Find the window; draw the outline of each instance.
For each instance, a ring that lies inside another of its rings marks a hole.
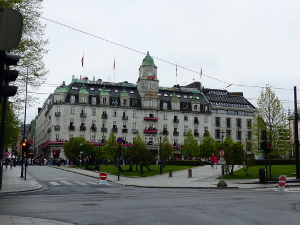
[[[188,125],[184,125],[184,133],[187,134],[188,132]]]
[[[253,120],[249,119],[247,121],[247,128],[250,129],[251,129],[252,125],[252,121]]]
[[[215,121],[216,127],[220,127],[220,117],[215,117]]]
[[[107,98],[103,98],[102,101],[103,99],[103,104],[106,104],[107,102]]]
[[[56,118],[56,125],[59,125],[60,121],[59,118]]]
[[[59,138],[59,134],[55,134],[56,139],[58,142]]]
[[[237,131],[236,136],[237,140],[241,140],[241,136],[242,137],[241,131]]]
[[[117,117],[117,110],[115,108],[113,111],[113,117]]]
[[[229,128],[231,127],[231,118],[227,118],[226,121],[226,127]]]
[[[198,110],[198,105],[194,105],[194,110]]]
[[[87,101],[87,97],[85,96],[81,96],[81,102],[86,102]]]
[[[137,118],[137,111],[135,110],[133,110],[133,118]]]
[[[70,134],[69,137],[69,139],[73,138],[73,134]]]
[[[92,116],[96,116],[96,108],[92,108]]]
[[[75,114],[75,107],[73,106],[71,106],[70,111],[71,114]]]
[[[137,122],[133,122],[133,130],[137,130]]]
[[[70,103],[75,103],[76,99],[75,96],[71,96],[70,99]]]
[[[240,129],[241,127],[241,119],[238,119],[237,117],[236,121],[237,129]]]
[[[96,103],[96,97],[92,97],[92,104],[95,105]]]
[[[123,99],[123,106],[126,106],[127,104],[127,99]]]
[[[165,111],[163,114],[163,119],[166,120],[167,120],[167,115],[168,115]]]
[[[220,139],[220,131],[221,130],[217,129],[215,131],[215,139]]]
[[[208,123],[208,116],[205,116],[204,119],[204,123]]]
[[[56,108],[56,112],[60,112],[60,106],[57,106]]]
[[[82,107],[82,108],[81,112],[84,113],[85,113],[85,107]]]
[[[188,121],[188,114],[184,114],[184,121]]]
[[[177,102],[173,102],[172,104],[173,106],[173,110],[177,110],[178,108],[178,103]]]
[[[152,107],[153,105],[153,100],[149,100],[149,106]]]
[[[165,101],[163,104],[163,109],[165,110],[169,109],[167,107],[167,103]]]

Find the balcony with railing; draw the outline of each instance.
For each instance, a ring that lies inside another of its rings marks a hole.
[[[170,132],[166,129],[162,129],[164,130],[162,131],[163,135],[168,135],[169,133]]]
[[[61,113],[59,112],[55,112],[55,117],[60,117]]]
[[[155,118],[153,114],[150,114],[149,117],[144,117],[144,120],[149,121],[157,121],[158,119],[156,116]]]
[[[107,119],[107,114],[102,114],[102,119]]]
[[[173,121],[173,123],[179,123],[179,119],[178,118],[174,118]]]
[[[106,127],[102,127],[101,130],[101,132],[107,132],[107,128]]]
[[[80,112],[80,117],[82,118],[86,118],[87,114],[82,112],[81,114]]]
[[[80,126],[80,131],[86,131],[86,127],[84,126]]]
[[[179,132],[176,130],[174,130],[173,133],[174,136],[179,136]]]
[[[194,131],[194,136],[199,137],[199,132],[198,131]]]
[[[128,133],[128,129],[124,128],[122,129],[122,133]]]
[[[138,130],[136,129],[132,129],[132,133],[135,134],[139,133],[138,132]]]
[[[61,126],[58,125],[54,126],[54,130],[58,131],[59,129],[60,131],[60,127]]]
[[[118,132],[118,128],[117,127],[113,127],[112,130],[115,134],[116,133]]]
[[[128,116],[122,116],[122,120],[128,120]]]
[[[91,127],[91,131],[94,132],[98,131],[97,130],[97,127],[93,125]]]
[[[144,131],[144,133],[155,134],[157,134],[157,129],[152,127],[148,128],[147,127]]]
[[[69,131],[74,131],[75,130],[75,126],[74,125],[70,125],[69,127]]]

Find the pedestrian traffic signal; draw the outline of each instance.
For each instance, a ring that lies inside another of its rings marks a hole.
[[[3,97],[10,97],[15,95],[17,91],[18,87],[16,86],[9,86],[9,82],[15,81],[19,75],[19,71],[15,70],[9,70],[9,66],[15,65],[19,62],[20,56],[18,55],[7,53],[4,51],[0,51],[0,99],[0,103],[3,101]]]

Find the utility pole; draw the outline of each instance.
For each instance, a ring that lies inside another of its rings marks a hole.
[[[298,118],[299,120],[297,105],[297,89],[295,85],[294,88],[294,102],[295,110],[294,127],[294,138],[295,148],[296,166],[296,179],[300,179],[299,156],[299,148],[298,125]]]

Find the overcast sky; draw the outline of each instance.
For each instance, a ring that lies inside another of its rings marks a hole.
[[[184,85],[200,80],[200,67],[203,72],[201,83],[207,88],[226,89],[230,92],[243,92],[245,97],[255,105],[263,87],[269,84],[282,102],[285,109],[294,109],[294,100],[293,88],[300,84],[299,68],[300,54],[300,0],[294,0],[282,1],[278,0],[128,0],[44,0],[43,17],[50,20],[41,19],[42,23],[47,24],[45,38],[49,39],[49,53],[43,58],[49,72],[47,83],[40,90],[40,102],[35,107],[28,110],[29,120],[33,119],[37,112],[48,95],[64,81],[69,84],[73,75],[78,78],[81,76],[115,82],[127,81],[136,84],[138,77],[138,70],[148,50],[153,57],[157,67],[160,86],[169,87],[177,84]],[[84,51],[84,67],[80,64]],[[176,62],[178,66],[178,75],[176,80]],[[114,57],[116,65],[115,72],[113,69]],[[66,26],[48,21],[53,20]]]

